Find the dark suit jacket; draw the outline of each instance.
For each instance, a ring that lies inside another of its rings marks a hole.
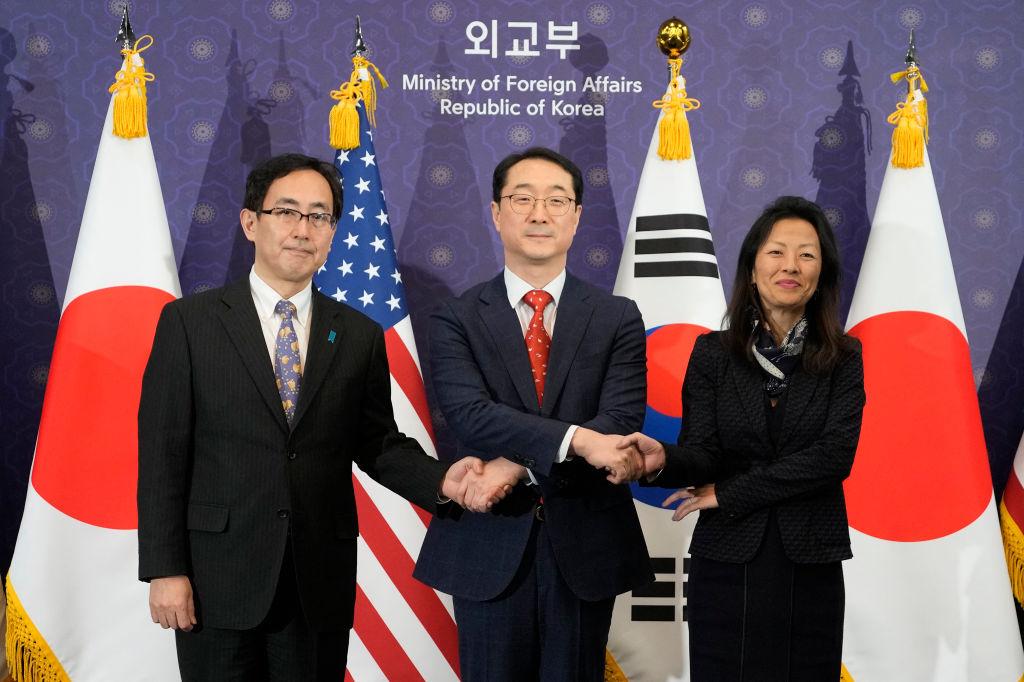
[[[606,599],[654,580],[630,489],[607,482],[604,475],[579,458],[556,464],[557,451],[571,423],[605,433],[628,433],[641,428],[645,409],[646,368],[644,327],[635,302],[613,296],[568,275],[559,303],[549,358],[543,408],[539,410],[521,325],[507,298],[502,274],[442,304],[431,320],[430,339],[432,379],[437,400],[459,442],[458,457],[473,454],[489,460],[504,455],[537,473],[546,512],[546,525],[560,572],[572,591],[584,600]],[[490,514],[465,513],[458,521],[434,518],[429,526],[414,576],[444,592],[473,600],[485,600],[496,596],[508,586],[522,560],[533,523],[532,504],[537,494],[522,484]]]
[[[312,626],[318,630],[348,629],[352,623],[358,526],[351,477],[352,463],[417,505],[434,511],[437,489],[446,467],[423,453],[416,442],[397,432],[390,403],[390,382],[382,329],[365,316],[314,291],[308,349],[297,409],[291,429],[287,424],[248,281],[244,279],[228,286],[171,302],[162,311],[143,381],[139,417],[139,579],[186,574],[192,579],[201,625],[242,630],[256,626],[270,609],[290,531],[300,603]]]
[[[745,562],[753,558],[764,535],[770,507],[775,509],[785,553],[795,563],[820,563],[852,557],[842,482],[850,473],[859,437],[865,394],[859,341],[827,375],[815,376],[801,369],[794,373],[787,394],[777,448],[773,443],[766,424],[763,370],[753,364],[737,358],[723,345],[720,331],[699,336],[690,358],[683,387],[683,424],[677,446],[666,445],[667,463],[654,485],[676,487],[714,482],[720,508],[701,511],[689,550],[693,555],[728,562]]]

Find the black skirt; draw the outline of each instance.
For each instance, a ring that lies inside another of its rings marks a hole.
[[[687,595],[689,629],[691,682],[791,681],[833,682],[840,677],[845,597],[841,561],[822,564],[797,564],[786,558],[774,511],[769,516],[765,537],[755,557],[746,564],[727,563],[699,557],[692,558]]]

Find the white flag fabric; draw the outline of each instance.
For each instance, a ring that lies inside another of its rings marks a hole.
[[[22,524],[8,578],[9,647],[11,671],[25,679],[92,681],[179,680],[173,634],[150,622],[147,585],[138,581],[136,489],[137,469],[137,416],[142,376],[162,306],[180,294],[173,249],[149,136],[129,140],[113,136],[113,99],[102,131],[54,349]]]
[[[648,394],[644,432],[663,441],[676,442],[681,421],[681,385],[696,336],[720,328],[725,309],[725,300],[694,156],[682,161],[663,161],[657,154],[658,142],[656,125],[640,180],[624,246],[614,292],[637,301],[647,330]],[[669,493],[662,489],[633,487],[635,502],[656,573],[655,584],[619,597],[615,604],[608,648],[615,662],[605,679],[636,681],[689,680],[684,589],[688,563],[688,548],[696,514],[678,523],[671,521],[672,511],[659,507]]]
[[[861,438],[850,478],[845,486],[854,557],[844,564],[847,600],[843,660],[850,679],[860,682],[899,680],[947,682],[1006,682],[1022,678],[1024,661],[1005,564],[962,311],[928,154],[922,167],[911,169],[887,168],[848,320],[848,331],[863,342],[867,400]]]

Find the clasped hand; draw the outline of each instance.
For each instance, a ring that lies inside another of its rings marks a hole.
[[[665,466],[665,450],[659,442],[641,433],[635,433],[628,436],[607,435],[585,428],[578,428],[571,439],[570,452],[575,456],[581,457],[590,465],[605,472],[608,481],[615,484],[626,483],[660,471]],[[486,512],[510,493],[516,484],[528,476],[526,468],[505,458],[499,458],[485,462],[475,457],[465,457],[449,467],[442,486],[441,494],[467,509],[476,512]]]
[[[714,483],[701,486],[680,489],[671,495],[661,504],[665,508],[675,502],[680,501],[673,514],[673,521],[680,521],[692,512],[719,507]],[[641,433],[635,433],[628,436],[622,437],[618,446],[623,449],[634,448],[642,454],[644,469],[641,475],[650,476],[659,472],[665,467],[666,455],[664,447],[660,442]]]
[[[607,472],[606,480],[618,484],[636,480],[647,473],[649,466],[645,452],[631,438],[635,436],[647,437],[640,434],[625,437],[617,435],[606,435],[584,428],[578,428],[573,436],[571,443],[572,454],[583,458],[593,467]]]
[[[452,465],[446,474],[442,486],[441,494],[468,510],[475,512],[487,512],[510,493],[516,484],[528,476],[526,468],[503,457],[498,458],[485,462],[475,457],[465,457]]]

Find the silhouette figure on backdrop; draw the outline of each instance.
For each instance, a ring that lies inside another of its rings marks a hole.
[[[606,118],[581,114],[559,120],[564,132],[559,147],[559,152],[575,160],[582,170],[587,189],[588,230],[580,235],[579,241],[569,255],[569,269],[590,283],[610,291],[614,285],[623,238],[620,229],[614,195],[612,191],[608,167]],[[570,61],[581,74],[580,80],[598,75],[610,60],[605,42],[589,32],[579,38],[580,50],[570,52]],[[582,104],[608,104],[609,93],[589,91],[581,94],[577,101]]]
[[[843,276],[840,304],[840,320],[845,323],[863,257],[871,222],[867,214],[865,153],[871,153],[871,123],[869,111],[863,104],[863,96],[859,82],[860,73],[855,62],[852,41],[848,41],[846,58],[838,74],[844,79],[836,86],[841,95],[841,104],[834,114],[828,116],[815,134],[818,139],[815,145],[811,175],[820,183],[815,202],[823,208],[836,234],[842,260]]]
[[[41,222],[44,239],[50,254],[54,286],[61,301],[66,288],[79,227],[84,193],[79,193],[80,183],[73,172],[74,164],[73,148],[69,133],[66,88],[66,59],[60,46],[38,31],[33,23],[29,23],[27,45],[34,50],[25,61],[28,80],[20,79],[22,94],[18,97],[20,110],[32,112],[36,119],[26,132],[32,140],[33,187],[38,201],[44,204],[43,215],[52,218]]]
[[[16,105],[12,87],[25,94],[35,89],[32,82],[7,72],[17,53],[15,37],[7,30],[0,27],[0,223],[3,227],[3,247],[0,252],[0,343],[5,350],[0,365],[4,401],[0,416],[0,427],[4,436],[4,455],[0,480],[0,574],[5,575],[10,563],[22,514],[49,364],[59,315],[59,307],[30,174],[28,148],[22,136],[36,120],[34,114],[22,112]]]
[[[288,153],[306,149],[305,126],[305,103],[301,95],[299,85],[315,99],[323,96],[312,84],[293,74],[289,68],[283,32],[278,35],[278,59],[273,78],[268,90],[268,97],[277,104],[268,114],[266,119],[270,130],[273,150],[275,154]],[[324,110],[323,114],[325,122],[328,111]],[[318,148],[325,148],[318,142]]]
[[[1008,300],[985,370],[985,375],[978,392],[979,401],[986,444],[988,449],[993,482],[997,500],[1001,498],[1021,438],[1024,433],[1024,375],[1021,371],[1020,353],[1024,332],[1024,261],[1022,261],[1011,289]]]
[[[248,81],[256,65],[251,61],[243,63],[239,56],[237,31],[232,30],[230,50],[225,64],[227,92],[224,108],[214,131],[210,131],[197,122],[192,131],[193,138],[200,140],[211,132],[214,136],[208,161],[194,209],[179,273],[183,293],[192,293],[220,286],[243,275],[252,265],[252,248],[245,239],[238,223],[236,210],[243,200],[242,191],[247,171],[242,159],[244,150],[243,129],[250,106],[247,97],[251,90]]]
[[[471,158],[465,132],[465,119],[440,115],[441,97],[457,100],[455,93],[433,92],[433,106],[423,114],[430,123],[421,145],[421,161],[405,224],[414,227],[401,233],[398,256],[411,310],[422,311],[412,317],[429,403],[435,405],[433,388],[425,355],[429,353],[427,339],[427,314],[436,302],[463,291],[476,282],[490,278],[499,270],[485,211],[480,201],[481,192],[478,182],[478,171]],[[432,411],[439,451],[453,451],[455,443],[439,410]],[[455,74],[444,41],[440,39],[429,73]]]

